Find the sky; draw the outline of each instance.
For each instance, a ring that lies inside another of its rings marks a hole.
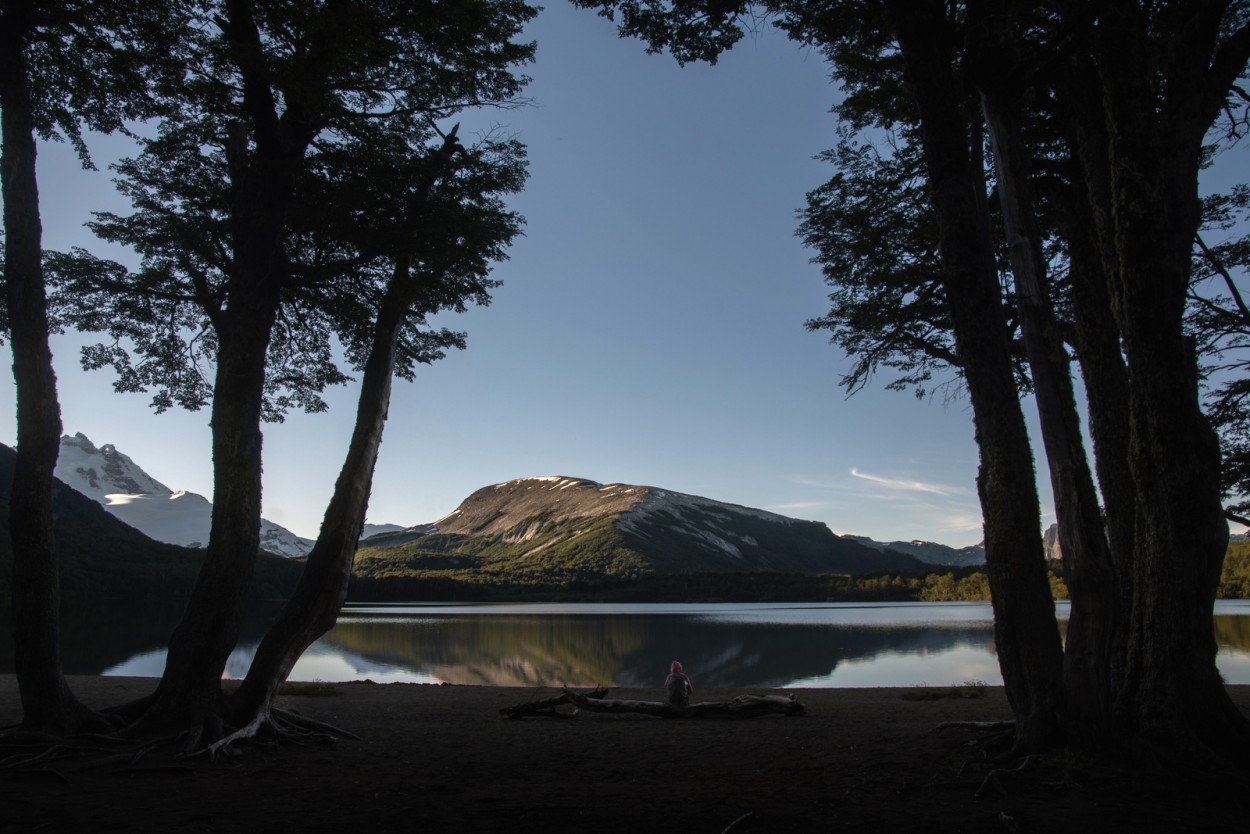
[[[711,65],[678,66],[668,55],[647,55],[640,41],[619,39],[612,24],[590,12],[553,1],[531,24],[526,34],[539,42],[527,107],[464,118],[515,134],[528,146],[531,179],[510,205],[526,217],[525,232],[493,274],[503,282],[491,305],[437,321],[468,333],[468,349],[418,371],[415,382],[396,384],[367,520],[407,525],[436,521],[481,487],[526,476],[561,475],[658,487],[826,523],[836,533],[866,535],[881,541],[921,539],[962,547],[981,541],[981,514],[975,491],[977,457],[968,401],[884,391],[882,379],[849,399],[837,382],[850,363],[824,334],[806,332],[803,322],[826,313],[828,288],[795,232],[805,195],[835,172],[813,157],[836,143],[835,90],[822,57],[766,27]],[[77,349],[92,338],[69,333],[52,340],[65,432],[113,444],[163,484],[212,496],[209,411],[152,413],[145,395],[113,393],[111,371],[81,372]],[[328,393],[329,413],[297,414],[265,427],[263,515],[303,536],[315,537],[348,443],[358,391],[351,384]],[[133,256],[102,244],[83,228],[92,210],[128,211],[104,163],[131,152],[125,139],[105,137],[91,143],[100,171],[83,171],[67,145],[41,145],[39,167],[45,250],[77,246],[133,265]],[[15,439],[12,377],[4,373],[0,388],[0,442]],[[1043,461],[1038,461],[1044,527],[1054,520]],[[1036,436],[1035,406],[1030,399],[1024,407]]]

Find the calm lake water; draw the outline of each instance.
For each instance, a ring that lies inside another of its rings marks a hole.
[[[451,683],[525,687],[563,685],[637,687],[659,686],[672,659],[682,660],[697,687],[849,687],[949,685],[972,681],[1002,684],[992,638],[992,614],[988,603],[513,604],[467,605],[427,604],[347,606],[333,630],[311,647],[295,668],[291,680]],[[164,646],[173,618],[144,617],[134,622],[114,620],[106,628],[87,622],[78,630],[67,629],[64,662],[68,673],[159,677],[164,666]],[[1227,683],[1250,684],[1250,601],[1219,601],[1216,608],[1218,663]],[[229,676],[244,675],[265,624],[250,622],[226,669]],[[1061,625],[1066,625],[1067,605],[1059,605]]]

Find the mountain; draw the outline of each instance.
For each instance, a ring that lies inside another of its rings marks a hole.
[[[110,444],[97,447],[81,432],[72,436],[62,436],[55,476],[64,483],[97,502],[116,517],[158,541],[194,548],[206,548],[211,524],[211,501],[199,494],[181,490],[175,491],[152,478],[129,457]],[[261,549],[287,557],[305,556],[312,547],[313,540],[301,537],[275,523],[261,519]]]
[[[984,565],[985,561],[985,552],[983,545],[975,545],[957,549],[937,543],[918,540],[908,542],[896,541],[885,543],[877,542],[867,537],[859,536],[845,536],[843,537],[877,550],[888,550],[908,554],[929,565],[960,567]]]
[[[1058,562],[1062,560],[1062,551],[1059,540],[1057,523],[1053,523],[1043,532],[1043,545],[1046,558],[1051,561]]]
[[[109,598],[168,603],[184,600],[195,583],[205,551],[158,542],[115,517],[100,504],[58,480],[54,481],[53,499],[54,531],[63,594],[78,610]],[[262,552],[256,566],[250,594],[257,598],[285,597],[294,586],[301,569],[299,563]],[[9,527],[9,498],[16,452],[0,443],[0,574],[10,576],[12,559]],[[0,583],[5,595],[10,583]],[[135,484],[150,485],[136,478]]]
[[[362,530],[361,539],[365,539],[375,535],[399,531],[405,529],[402,525],[394,524],[378,524],[364,523]]]
[[[422,576],[428,578],[472,575],[477,581],[497,580],[562,584],[697,573],[869,574],[884,571],[924,572],[927,565],[910,555],[871,548],[833,534],[826,525],[652,487],[620,484],[605,485],[579,478],[558,476],[525,478],[482,488],[466,498],[454,512],[435,523],[377,535],[364,540],[356,562],[357,574],[366,577]]]

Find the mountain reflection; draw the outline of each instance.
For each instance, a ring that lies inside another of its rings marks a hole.
[[[491,606],[446,608],[438,606],[391,609],[392,616],[346,612],[333,629],[310,649],[293,676],[297,679],[349,680],[363,678],[519,687],[558,686],[658,688],[672,660],[681,660],[699,688],[768,688],[798,685],[846,685],[830,681],[839,666],[856,677],[857,685],[906,685],[929,676],[942,682],[959,682],[956,656],[974,656],[995,667],[992,628],[988,606],[947,607],[919,604],[892,607],[834,608],[763,605],[707,606],[698,611],[658,612],[644,608],[578,614],[563,610],[530,613],[518,607],[505,612]],[[172,608],[112,610],[65,610],[62,627],[62,658],[66,674],[159,676],[163,671],[165,646],[181,612]],[[1231,601],[1220,604],[1213,620],[1221,667],[1230,683],[1250,682],[1250,603]],[[226,666],[230,678],[244,674],[274,612],[254,610],[243,625],[238,648]],[[0,623],[0,672],[13,672],[12,644],[7,616]],[[893,678],[878,674],[884,663],[896,668]],[[1066,607],[1061,607],[1061,631],[1066,627]]]
[[[717,620],[697,616],[575,615],[454,615],[435,618],[343,618],[321,642],[373,663],[402,668],[449,683],[506,686],[587,686],[658,687],[673,659],[681,659],[702,688],[781,687],[797,679],[829,675],[844,660],[871,658],[884,653],[929,654],[966,646],[993,652],[992,624],[986,622],[885,626],[833,626],[822,624],[766,624]]]

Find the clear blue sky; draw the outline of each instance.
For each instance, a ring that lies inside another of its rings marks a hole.
[[[834,172],[812,157],[835,144],[834,89],[822,59],[770,29],[744,41],[715,66],[678,67],[669,56],[646,55],[640,42],[619,40],[610,22],[555,1],[530,26],[539,48],[528,93],[535,107],[486,115],[526,142],[531,160],[529,187],[512,205],[527,218],[526,232],[494,275],[505,282],[491,305],[444,322],[468,332],[469,347],[396,386],[368,519],[406,525],[437,520],[478,487],[524,476],[557,474],[662,487],[827,523],[834,531],[888,540],[921,538],[961,546],[981,541],[981,522],[975,491],[976,456],[967,401],[919,400],[875,386],[847,400],[836,382],[847,361],[824,335],[805,332],[802,322],[827,311],[826,286],[794,232],[805,194]],[[151,414],[146,396],[113,394],[111,373],[78,371],[76,346],[87,339],[70,335],[53,340],[65,430],[115,445],[166,485],[212,496],[208,412]],[[356,393],[355,385],[331,393],[329,414],[295,415],[265,430],[264,515],[302,535],[315,536],[348,440]],[[134,259],[96,243],[82,227],[92,209],[128,210],[113,191],[110,172],[82,172],[66,145],[42,147],[39,168],[46,249],[81,245],[121,261]],[[12,378],[0,382],[0,441],[14,443]],[[110,139],[92,145],[101,164],[127,151],[124,140]],[[1039,461],[1044,525],[1053,520],[1043,462]]]

